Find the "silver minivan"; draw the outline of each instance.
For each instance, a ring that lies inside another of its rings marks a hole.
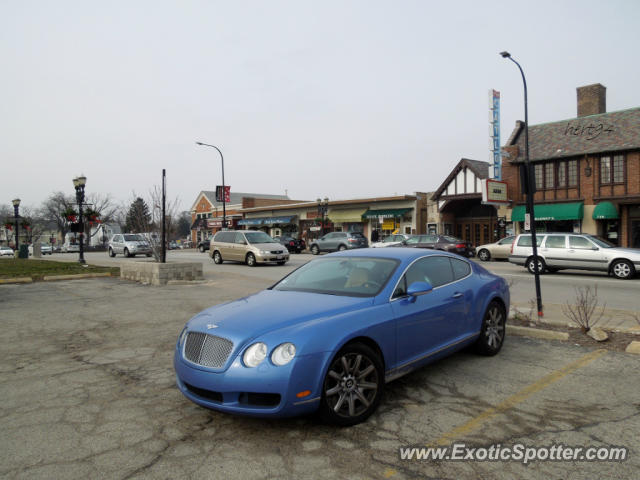
[[[628,279],[634,277],[636,272],[640,271],[640,249],[616,247],[603,239],[589,234],[559,232],[557,233],[537,233],[536,238],[538,258],[538,272],[554,272],[564,269],[574,269],[598,271],[602,271],[621,279]],[[534,273],[535,265],[535,259],[533,255],[532,238],[530,234],[520,234],[514,240],[508,262],[525,266],[530,273]]]
[[[224,261],[232,261],[243,262],[250,266],[254,266],[258,263],[274,262],[280,265],[284,265],[289,259],[289,250],[263,231],[220,231],[215,234],[210,243],[210,256],[216,264],[220,264]]]
[[[134,256],[138,254],[143,254],[149,257],[152,255],[152,250],[148,241],[140,234],[115,234],[111,239],[108,246],[108,253],[110,257],[114,257],[118,254],[122,254],[127,257]]]

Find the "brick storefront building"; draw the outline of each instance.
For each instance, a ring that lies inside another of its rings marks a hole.
[[[195,201],[190,210],[192,220],[191,231],[191,241],[195,244],[207,240],[216,232],[222,228],[223,216],[223,204],[215,200],[215,191],[201,191]],[[225,205],[227,228],[236,228],[238,220],[242,219],[241,209],[275,204],[292,203],[298,202],[290,200],[286,195],[277,195],[231,192],[229,202]]]
[[[601,83],[577,88],[577,118],[529,126],[530,157],[537,190],[534,198],[536,219],[539,231],[569,231],[596,234],[619,246],[640,248],[640,108],[606,113],[606,89]],[[519,182],[519,169],[524,160],[524,122],[518,122],[503,151],[508,154],[503,166],[503,179],[508,185],[509,196],[512,201],[511,219],[516,233],[523,231],[523,225],[526,199]]]

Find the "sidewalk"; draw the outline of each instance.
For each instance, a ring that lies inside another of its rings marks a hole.
[[[616,309],[605,306],[604,314],[596,326],[609,331],[640,334],[640,311],[635,311]],[[562,312],[563,305],[559,304],[544,303],[544,316],[538,320],[537,312],[528,305],[516,304],[511,304],[510,317],[519,314],[524,317],[530,316],[534,322],[539,320],[541,323],[558,326],[566,326],[579,327]],[[598,318],[601,308],[597,307],[595,311],[594,318]]]

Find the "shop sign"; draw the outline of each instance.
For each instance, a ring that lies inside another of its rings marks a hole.
[[[508,203],[508,198],[507,183],[501,181],[490,179],[486,179],[483,188],[482,197],[482,202],[491,204],[494,203]]]
[[[382,224],[382,229],[385,230],[393,230],[395,227],[394,221],[392,220],[384,220]]]
[[[207,219],[207,227],[210,228],[218,228],[222,227],[222,220],[214,219]]]

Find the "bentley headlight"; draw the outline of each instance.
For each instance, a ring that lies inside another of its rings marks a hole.
[[[291,361],[295,356],[296,352],[296,348],[294,344],[290,343],[283,343],[274,349],[271,355],[271,359],[273,363],[277,366],[281,366],[285,365]]]
[[[266,358],[267,354],[267,345],[261,342],[259,342],[250,346],[245,352],[243,356],[243,361],[246,366],[251,368],[257,366]]]

